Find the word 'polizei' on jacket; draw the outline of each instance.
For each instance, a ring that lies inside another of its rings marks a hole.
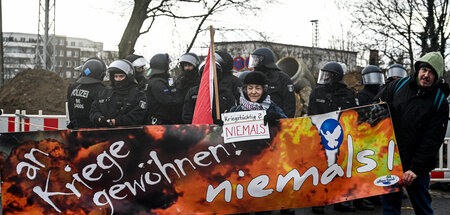
[[[99,80],[98,82],[89,84],[83,84],[76,82],[70,85],[68,89],[68,96],[67,94],[68,102],[68,106],[70,121],[70,128],[78,129],[79,128],[93,128],[94,124],[89,120],[89,115],[92,104],[100,91],[101,91],[106,87]]]
[[[449,110],[447,100],[444,98],[448,96],[448,85],[444,83],[437,84],[429,88],[420,88],[416,82],[417,75],[404,78],[391,82],[382,90],[380,98],[388,103],[390,107],[396,138],[404,171],[411,170],[419,176],[427,174],[436,167],[436,154],[444,140],[447,126]]]

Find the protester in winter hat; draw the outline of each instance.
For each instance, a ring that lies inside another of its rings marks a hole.
[[[415,214],[433,214],[433,210],[431,206],[431,197],[429,193],[430,173],[436,166],[436,157],[445,137],[447,126],[449,110],[448,103],[445,98],[449,95],[450,90],[448,84],[443,82],[442,78],[444,71],[444,61],[442,55],[438,52],[431,52],[420,58],[415,64],[415,73],[411,76],[396,80],[386,85],[380,94],[380,99],[388,103],[392,118],[393,125],[404,173],[402,177],[403,184],[406,188],[410,200],[414,208]],[[401,214],[401,192],[383,195],[383,214]]]
[[[270,95],[268,95],[268,86],[267,76],[263,73],[258,71],[254,71],[249,73],[245,76],[243,89],[241,93],[240,101],[240,105],[232,107],[229,112],[247,111],[256,110],[266,110],[266,115],[264,118],[265,123],[269,123],[270,126],[277,125],[280,118],[287,118],[287,117],[279,106],[278,106],[270,99]]]

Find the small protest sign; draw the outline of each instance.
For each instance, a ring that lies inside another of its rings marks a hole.
[[[264,117],[266,113],[263,109],[258,111],[247,111],[227,113],[223,113],[222,116],[223,122],[224,120],[223,131],[224,143],[244,141],[249,140],[266,139],[270,138],[269,127],[266,125],[264,125]]]

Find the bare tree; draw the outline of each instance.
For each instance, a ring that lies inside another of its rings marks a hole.
[[[218,14],[230,9],[256,11],[260,8],[256,6],[256,0],[134,0],[134,5],[131,16],[119,44],[119,57],[122,58],[134,52],[134,47],[139,36],[149,32],[156,20],[161,17],[166,17],[178,20],[192,19],[193,20],[198,21],[196,29],[193,33],[191,42],[187,47],[188,52],[193,46],[198,34],[202,31],[205,21],[215,14]],[[202,8],[199,13],[197,9],[191,12],[193,10],[181,10],[184,8]],[[266,3],[266,1],[259,3]]]
[[[409,60],[410,68],[413,68],[414,59],[416,54],[423,54],[430,51],[440,51],[445,57],[445,45],[449,36],[448,27],[449,18],[448,15],[448,4],[449,0],[360,0],[355,2],[353,16],[356,22],[362,30],[362,35],[366,36],[366,44],[372,48],[378,48],[385,56],[389,58],[389,62],[396,62],[403,61],[406,55]]]

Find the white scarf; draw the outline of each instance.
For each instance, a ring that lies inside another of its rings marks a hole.
[[[270,97],[268,94],[267,96],[262,103],[252,102],[246,99],[243,93],[244,92],[241,92],[240,101],[240,105],[241,105],[243,110],[267,110],[269,108],[271,103]]]

